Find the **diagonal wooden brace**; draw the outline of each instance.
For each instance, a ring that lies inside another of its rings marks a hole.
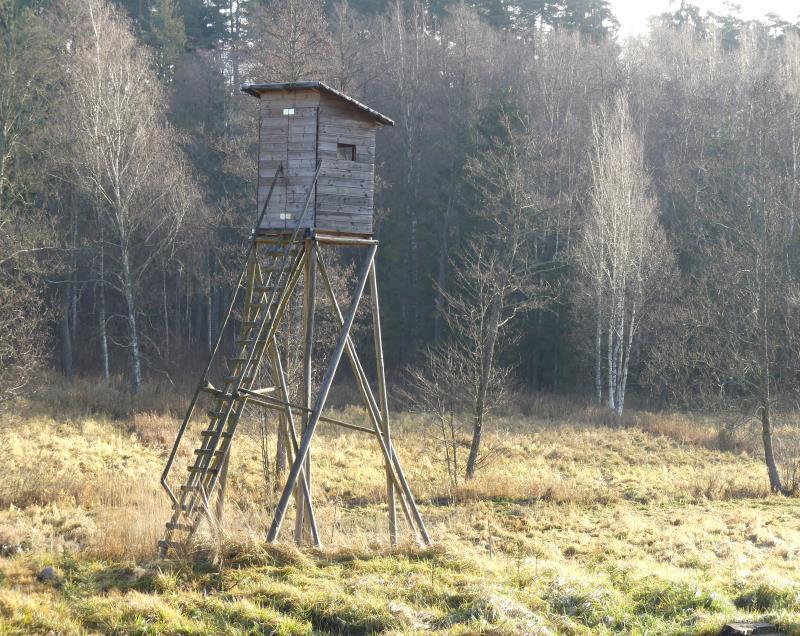
[[[274,542],[278,536],[288,505],[289,501],[308,453],[315,430],[323,411],[335,374],[337,370],[354,321],[355,315],[363,295],[367,280],[374,258],[377,246],[373,245],[370,249],[361,272],[352,302],[347,317],[343,322],[337,344],[332,354],[318,393],[312,413],[309,418],[291,468],[287,481],[276,509],[272,524],[266,537],[269,542]]]
[[[416,534],[421,536],[426,545],[431,545],[431,541],[408,484],[398,459],[391,445],[391,440],[384,440],[382,433],[383,423],[377,403],[373,394],[351,338],[347,335],[346,350],[373,423],[379,443],[388,467],[394,468],[390,472],[397,488],[404,496],[400,496],[400,501],[409,525]],[[318,253],[319,270],[329,295],[334,316],[340,325],[343,324],[343,318],[325,267],[320,254]],[[414,522],[410,519],[413,514]]]

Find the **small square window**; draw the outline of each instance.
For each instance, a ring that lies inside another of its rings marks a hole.
[[[337,143],[337,159],[341,160],[352,161],[356,161],[356,146],[352,144],[345,144]]]
[[[283,111],[283,115],[286,116],[292,116],[296,113],[294,108],[284,108]]]

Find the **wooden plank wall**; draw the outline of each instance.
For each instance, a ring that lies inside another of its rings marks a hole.
[[[317,150],[316,145],[319,92],[311,90],[296,91],[279,91],[264,93],[261,97],[261,107],[259,153],[259,178],[258,199],[259,211],[263,206],[275,171],[281,162],[284,166],[284,176],[278,180],[261,227],[269,229],[293,229],[301,213],[315,171]],[[314,227],[315,197],[313,193],[302,227]],[[283,108],[294,108],[294,115],[283,115]]]
[[[371,116],[333,96],[313,90],[267,92],[261,96],[261,104],[258,199],[260,211],[264,203],[272,178],[279,163],[283,162],[286,176],[278,180],[262,225],[266,229],[293,229],[302,209],[318,158],[324,162],[302,227],[347,233],[372,234],[375,154],[375,133],[379,126]],[[338,159],[337,147],[339,143],[356,145],[356,161]],[[283,115],[283,108],[295,108],[294,116]]]
[[[317,186],[317,205],[316,228],[348,233],[373,234],[373,206],[375,151],[375,132],[379,126],[372,117],[332,96],[323,94],[320,99],[318,154],[323,163]],[[339,143],[356,145],[356,162],[338,159],[337,147]]]

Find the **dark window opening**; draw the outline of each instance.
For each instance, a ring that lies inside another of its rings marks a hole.
[[[337,143],[337,159],[341,160],[352,161],[356,161],[356,146],[351,144],[345,144]]]

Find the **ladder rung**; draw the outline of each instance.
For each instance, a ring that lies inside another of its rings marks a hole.
[[[282,250],[280,251],[273,251],[265,252],[264,255],[269,256],[283,256],[286,252]],[[288,250],[288,254],[292,255],[293,254],[295,255],[300,252],[298,248],[292,248]]]
[[[158,545],[160,549],[166,550],[170,548],[175,548],[173,549],[180,550],[186,546],[184,544],[179,542],[162,539],[158,541]]]
[[[241,378],[243,380],[248,380],[248,381],[253,379],[253,376],[249,375],[247,376],[231,375],[229,376],[225,376],[225,379],[224,377],[226,383],[230,383],[235,382]]]
[[[255,340],[251,338],[252,339],[236,339],[235,343],[236,341],[237,346],[242,345],[252,344]],[[260,339],[259,337],[259,342],[263,343],[265,340],[266,332],[262,332]]]
[[[232,357],[228,358],[228,360],[233,363],[238,363],[247,362],[249,358],[245,357]]]
[[[213,450],[214,454],[219,455],[223,453],[225,451],[220,450],[210,449],[204,449],[200,448],[202,449],[195,449],[194,452],[199,455],[211,453]]]
[[[217,431],[215,431],[203,430],[202,432],[201,430],[201,435],[205,437],[211,437],[217,434]],[[226,431],[223,431],[220,435],[221,438],[229,438],[231,437],[231,433]]]
[[[277,281],[275,282],[280,282],[280,285],[273,284],[269,285],[258,285],[254,286],[254,292],[260,294],[265,294],[270,295],[276,287],[279,289],[283,289],[287,281],[286,280]]]
[[[166,522],[166,528],[170,530],[176,530],[190,532],[194,529],[191,525],[171,522]]]
[[[210,386],[205,386],[200,388],[200,390],[211,394],[215,396],[221,398],[231,398],[235,397],[231,394],[228,394],[221,390]]]
[[[206,468],[194,466],[188,466],[187,468],[188,472],[193,473],[198,473],[205,472],[213,474],[218,472],[219,468],[212,468],[208,467]]]

